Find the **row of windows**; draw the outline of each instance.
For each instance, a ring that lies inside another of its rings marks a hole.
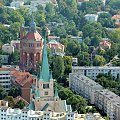
[[[10,79],[10,77],[0,77],[0,79]]]
[[[10,75],[8,74],[0,74],[0,76],[3,75]]]
[[[34,43],[29,43],[29,47],[34,47],[35,45]],[[39,43],[37,44],[36,44],[37,47],[41,47],[41,44]],[[22,45],[25,47],[27,47],[27,44],[25,43]]]
[[[0,83],[10,83],[10,81],[0,81]]]

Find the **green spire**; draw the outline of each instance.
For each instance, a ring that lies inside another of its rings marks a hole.
[[[47,54],[47,50],[46,41],[46,36],[44,39],[44,44],[42,56],[42,64],[41,73],[39,79],[41,79],[42,78],[44,82],[49,82],[50,77],[49,74],[49,67]]]
[[[54,96],[59,98],[58,94],[58,90],[56,84],[55,87],[55,95]]]
[[[53,80],[52,74],[52,70],[50,73],[50,80]]]

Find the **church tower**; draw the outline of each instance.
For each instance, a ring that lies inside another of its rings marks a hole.
[[[57,87],[58,86],[54,85],[54,81],[52,77],[52,73],[53,72],[49,71],[49,67],[47,54],[47,50],[46,39],[44,39],[44,44],[42,56],[42,62],[41,69],[38,75],[38,78],[36,82],[36,85],[33,85],[31,89],[31,101],[28,107],[30,109],[38,111],[46,111],[63,112],[68,112],[72,111],[71,106],[66,104],[66,100],[61,100],[58,95],[58,92]]]
[[[43,40],[41,36],[37,31],[36,27],[36,23],[34,21],[34,19],[33,19],[28,30],[27,34],[24,33],[26,33],[26,29],[28,28],[22,27],[21,26],[20,35],[20,67],[22,70],[29,71],[34,69],[35,70],[36,70],[38,66],[37,65],[41,62],[42,58],[43,41]]]

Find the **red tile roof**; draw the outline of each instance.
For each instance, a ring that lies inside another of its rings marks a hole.
[[[41,41],[42,40],[42,36],[36,31],[37,32],[28,32],[25,38],[28,40],[32,40]]]
[[[29,72],[14,72],[16,73],[12,74],[15,78],[15,82],[21,86],[23,86],[28,82],[30,82],[33,78],[30,74]]]
[[[114,19],[120,19],[120,15],[115,15],[111,17]]]
[[[25,99],[20,96],[18,96],[13,100],[15,100],[15,104],[16,103],[21,100],[24,101],[26,106],[30,104],[25,100]]]

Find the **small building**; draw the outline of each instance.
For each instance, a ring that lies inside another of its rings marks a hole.
[[[86,14],[85,17],[85,19],[91,22],[97,22],[98,19],[98,15],[96,14]]]
[[[64,56],[64,45],[54,40],[51,40],[47,45],[50,50],[51,48],[52,54],[63,56]]]
[[[83,2],[88,2],[90,0],[77,0],[77,2],[80,6]]]
[[[7,43],[8,44],[4,44],[2,47],[2,50],[7,53],[12,54],[10,53],[14,53],[14,46],[11,46],[11,45]]]
[[[5,70],[4,68],[0,68],[0,85],[7,91],[9,91],[11,86],[11,74],[9,70]]]
[[[112,16],[112,19],[116,21],[115,22],[116,27],[120,27],[120,15],[116,15]]]
[[[3,64],[8,64],[8,61],[9,55],[0,55],[2,63]]]
[[[48,36],[48,40],[51,41],[53,40],[60,41],[60,37],[56,36]]]
[[[110,39],[105,38],[103,39],[102,40],[99,45],[101,49],[110,49],[111,48],[111,44],[109,40]]]
[[[10,7],[20,8],[20,7],[24,5],[24,2],[22,1],[14,1],[10,3]]]
[[[77,66],[78,64],[78,58],[72,58],[72,64],[73,66]]]

